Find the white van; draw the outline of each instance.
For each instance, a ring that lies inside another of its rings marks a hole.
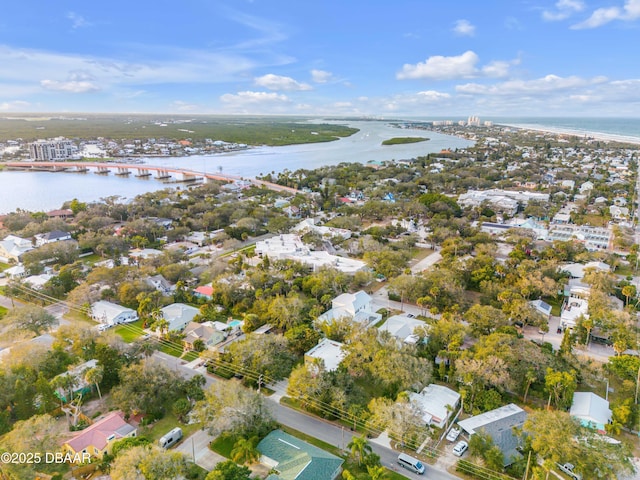
[[[159,446],[166,449],[171,447],[177,443],[182,439],[183,433],[180,427],[176,427],[159,439]]]
[[[401,453],[398,457],[397,461],[399,465],[406,469],[418,474],[422,475],[425,471],[425,466],[417,459],[408,455]]]

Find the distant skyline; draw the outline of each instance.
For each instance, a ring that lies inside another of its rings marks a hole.
[[[0,19],[0,115],[21,112],[95,112],[209,114],[366,115],[388,117],[541,116],[640,117],[640,66],[637,61],[640,42],[640,0],[513,0],[448,2],[417,0],[352,0],[313,2],[282,0],[180,0],[85,2],[65,0],[53,2],[5,2]]]

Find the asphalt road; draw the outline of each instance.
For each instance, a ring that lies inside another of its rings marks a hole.
[[[279,404],[279,395],[267,398],[277,421],[286,426],[313,436],[320,440],[343,449],[351,440],[354,434],[348,429],[339,427],[331,423]],[[424,477],[408,472],[397,465],[396,461],[398,453],[374,442],[370,442],[373,452],[380,455],[381,463],[386,467],[392,469],[408,478],[427,478],[437,480],[443,480],[456,479],[456,477],[427,465]],[[202,374],[201,369],[195,370],[186,367],[184,362],[161,352],[155,352],[153,358],[164,363],[170,368],[179,372],[188,379],[199,373]],[[205,388],[220,380],[205,373],[206,383]]]

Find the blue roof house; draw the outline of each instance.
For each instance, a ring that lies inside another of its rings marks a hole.
[[[258,444],[257,448],[261,455],[260,462],[266,465],[276,472],[269,475],[266,480],[334,480],[341,474],[343,459],[329,453],[319,448],[309,444],[280,430],[275,430],[268,435]]]

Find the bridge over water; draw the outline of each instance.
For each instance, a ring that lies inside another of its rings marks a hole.
[[[92,172],[106,175],[113,173],[118,176],[127,176],[134,173],[136,177],[153,177],[159,180],[168,180],[174,178],[174,175],[178,177],[178,181],[191,182],[215,180],[232,183],[238,181],[246,181],[256,186],[270,189],[276,191],[293,194],[304,193],[296,189],[252,178],[247,178],[221,173],[209,173],[173,167],[154,166],[145,164],[140,164],[85,162],[66,161],[62,162],[40,162],[25,161],[21,162],[7,162],[3,164],[6,168],[15,170],[36,171],[82,173]]]

